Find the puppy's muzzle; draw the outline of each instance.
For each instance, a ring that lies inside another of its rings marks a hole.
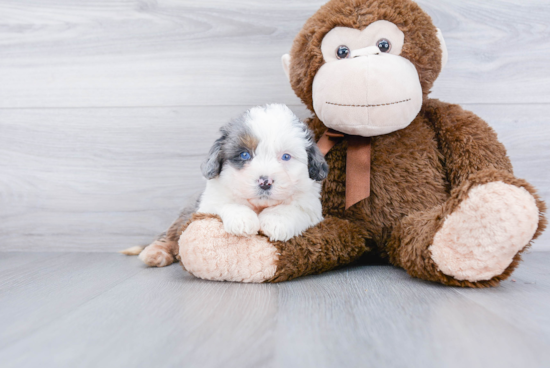
[[[258,178],[258,183],[259,187],[263,190],[267,190],[271,189],[273,182],[273,180],[272,179],[265,176],[260,176],[259,180]]]

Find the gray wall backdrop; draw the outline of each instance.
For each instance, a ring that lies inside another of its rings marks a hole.
[[[296,32],[324,1],[302,0],[200,0],[142,0],[0,0],[0,250],[34,250],[114,251],[137,244],[146,244],[169,224],[187,198],[203,186],[198,167],[221,125],[250,106],[272,102],[288,103],[302,118],[308,114],[289,86],[280,66],[280,56],[288,51]],[[546,0],[423,0],[419,2],[443,31],[451,59],[433,89],[432,97],[461,104],[483,117],[496,129],[514,163],[516,174],[537,186],[545,200],[550,201],[550,8]],[[549,234],[537,241],[533,249],[550,250]]]

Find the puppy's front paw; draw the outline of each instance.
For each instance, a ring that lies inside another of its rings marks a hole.
[[[296,228],[295,224],[293,224],[289,218],[275,211],[269,211],[265,210],[259,215],[260,223],[260,228],[265,235],[269,237],[271,241],[286,241],[297,235],[301,234]]]
[[[256,213],[251,210],[247,208],[241,209],[236,209],[229,214],[222,217],[222,222],[223,222],[225,231],[232,234],[240,236],[249,236],[257,234],[260,229],[260,222]]]

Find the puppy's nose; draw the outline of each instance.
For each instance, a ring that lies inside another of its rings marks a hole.
[[[269,190],[271,187],[273,183],[273,180],[265,176],[261,176],[258,180],[259,187],[263,190]]]

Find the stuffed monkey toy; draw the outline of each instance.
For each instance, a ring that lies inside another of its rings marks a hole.
[[[190,273],[204,279],[247,282],[279,282],[310,274],[317,274],[361,259],[365,261],[383,260],[406,270],[411,276],[452,286],[473,287],[495,286],[510,275],[520,261],[520,255],[545,228],[545,205],[529,183],[514,176],[509,158],[494,131],[482,119],[458,106],[428,98],[430,90],[447,59],[447,50],[440,31],[434,26],[431,19],[413,0],[331,0],[309,19],[295,39],[290,54],[283,56],[283,65],[294,91],[314,116],[307,121],[329,166],[329,174],[323,184],[322,199],[324,222],[285,242],[272,242],[262,234],[247,238],[226,234],[219,219],[215,215],[195,214],[187,224],[181,218],[173,224],[167,234],[144,250],[150,265],[160,266],[172,263],[175,255]]]

